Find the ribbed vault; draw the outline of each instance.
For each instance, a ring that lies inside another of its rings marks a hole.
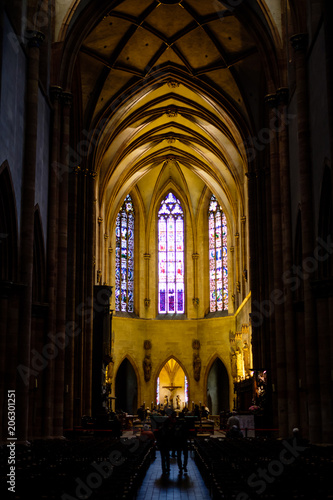
[[[245,175],[249,168],[247,157],[247,144],[258,129],[261,118],[263,98],[276,78],[276,55],[273,40],[278,37],[278,29],[272,29],[274,9],[272,3],[270,11],[265,2],[248,1],[154,0],[130,0],[104,1],[87,0],[79,3],[74,2],[64,21],[59,37],[64,40],[62,67],[59,72],[62,87],[68,86],[72,75],[75,89],[81,98],[76,100],[77,119],[83,132],[79,138],[92,137],[86,167],[97,174],[97,213],[104,221],[104,232],[112,234],[116,215],[127,193],[134,191],[148,217],[159,193],[170,178],[184,194],[195,224],[201,201],[207,188],[216,195],[226,214],[232,233],[240,232],[240,219],[247,214],[247,183]]]

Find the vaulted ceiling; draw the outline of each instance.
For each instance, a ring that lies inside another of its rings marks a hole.
[[[109,2],[109,9],[93,23],[80,46],[77,64],[80,79],[82,127],[96,132],[91,151],[92,163],[89,167],[98,172],[100,204],[110,216],[113,207],[119,207],[127,193],[135,186],[140,192],[147,212],[154,193],[171,177],[185,193],[195,213],[200,194],[207,186],[217,195],[231,221],[246,211],[245,173],[247,169],[246,139],[259,124],[265,85],[264,71],[253,19],[265,24],[258,14],[256,2],[250,1],[226,2],[215,0],[119,0]],[[74,16],[71,28],[77,23]],[[248,4],[254,4],[252,11]],[[242,4],[247,4],[244,12]]]

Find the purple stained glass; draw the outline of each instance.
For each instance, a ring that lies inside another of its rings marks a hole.
[[[183,294],[184,296],[183,290],[178,290],[177,293],[177,312],[182,313],[184,309],[184,305]]]
[[[159,313],[167,314],[168,313],[176,313],[183,312],[184,306],[183,290],[182,288],[181,310],[178,306],[178,294],[175,296],[176,284],[184,287],[184,225],[183,218],[184,216],[180,201],[176,198],[172,192],[169,192],[162,202],[158,214],[158,249],[159,253],[158,258],[159,265],[158,267],[159,273],[158,278],[160,286],[162,283],[166,288],[163,299],[160,290],[159,305]]]
[[[165,299],[166,297],[165,290],[161,290],[160,293],[160,302],[159,309],[160,307],[160,312],[165,312],[166,308],[165,305]]]
[[[116,221],[116,248],[115,271],[115,311],[134,312],[134,209],[131,197],[127,195],[121,209],[118,214]]]
[[[227,261],[227,224],[226,217],[216,199],[214,195],[212,195],[209,206],[209,258],[210,280],[210,312],[217,311],[228,310],[228,284]]]

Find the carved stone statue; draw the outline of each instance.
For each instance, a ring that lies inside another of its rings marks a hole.
[[[194,353],[193,356],[193,363],[194,379],[197,381],[201,380],[200,379],[201,365],[201,361],[200,357],[198,353]]]
[[[146,354],[143,361],[144,377],[146,382],[148,382],[150,380],[151,376],[151,369],[152,365],[151,360],[151,356],[150,354]]]
[[[234,380],[234,382],[237,378],[237,357],[235,351],[234,351],[232,352],[231,353],[231,370],[232,376]]]

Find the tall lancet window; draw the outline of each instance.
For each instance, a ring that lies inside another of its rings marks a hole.
[[[115,287],[115,310],[123,312],[134,312],[134,209],[131,197],[128,195],[125,200],[121,209],[118,214],[116,222],[116,245],[115,266],[116,270]]]
[[[214,195],[211,196],[209,207],[209,267],[210,289],[210,312],[228,310],[228,278],[227,255],[227,224],[225,215],[222,210]]]
[[[158,297],[158,312],[161,314],[179,314],[184,313],[184,213],[179,200],[170,191],[161,204],[158,214]]]

